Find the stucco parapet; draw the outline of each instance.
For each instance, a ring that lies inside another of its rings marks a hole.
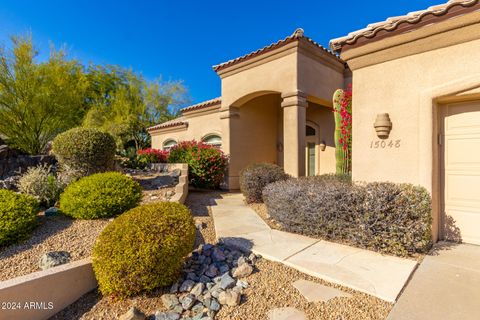
[[[307,98],[307,94],[302,91],[298,90],[295,90],[297,91],[282,93],[282,96],[281,94],[282,99],[281,106],[283,107],[296,106],[305,107],[305,109],[308,105]]]

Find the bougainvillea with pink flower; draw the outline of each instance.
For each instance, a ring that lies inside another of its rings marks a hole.
[[[198,141],[193,140],[189,141],[184,141],[179,143],[171,149],[168,159],[168,163],[187,163],[189,167],[189,182],[192,186],[200,188],[218,188],[223,181],[228,163],[228,157],[219,149],[214,146]]]
[[[337,90],[334,94],[333,100],[334,104],[335,121],[336,127],[335,134],[337,174],[349,174],[351,171],[352,147],[352,87],[350,84],[345,90],[341,89]]]
[[[146,148],[137,151],[137,157],[139,162],[143,164],[158,163],[166,163],[168,158],[169,152],[168,150],[162,150],[150,148]]]

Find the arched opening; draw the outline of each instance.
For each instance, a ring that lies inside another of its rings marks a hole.
[[[169,150],[178,144],[177,143],[175,140],[171,139],[167,139],[163,144],[162,149],[165,150]]]
[[[216,134],[208,134],[210,135],[206,135],[202,140],[205,144],[211,145],[217,148],[221,148],[222,142],[222,140],[220,136]]]

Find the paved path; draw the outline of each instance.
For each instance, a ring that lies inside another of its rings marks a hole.
[[[388,320],[419,320],[430,319],[453,320],[472,320],[480,319],[480,246],[464,244],[438,243],[430,255],[426,256],[389,315]]]
[[[213,216],[217,238],[229,243],[248,249],[270,260],[277,261],[313,276],[367,293],[390,302],[394,302],[417,265],[416,261],[383,255],[370,251],[271,229],[252,209],[245,205],[241,194],[224,194],[221,199],[216,199],[212,207]]]

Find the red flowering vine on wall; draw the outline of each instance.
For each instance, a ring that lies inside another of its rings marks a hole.
[[[340,127],[335,129],[339,130],[340,137],[338,137],[338,141],[341,146],[343,153],[341,156],[343,159],[339,165],[340,169],[336,171],[347,173],[351,172],[351,157],[352,135],[352,88],[351,84],[344,90],[337,90],[334,100],[334,107],[333,112],[337,113],[340,117],[340,121],[336,125]],[[337,158],[337,165],[339,160]],[[338,91],[341,94],[337,94]]]

